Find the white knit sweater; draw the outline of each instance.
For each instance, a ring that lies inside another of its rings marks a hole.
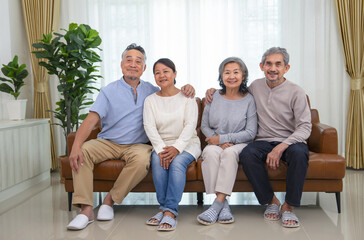
[[[163,97],[159,96],[155,93],[145,98],[143,116],[144,128],[148,137],[151,142],[156,153],[158,154],[163,151],[163,148],[167,146],[174,146],[181,153],[185,151],[191,154],[197,159],[201,153],[200,141],[197,135],[196,130],[198,115],[198,107],[195,99],[187,98],[181,92],[171,97]]]

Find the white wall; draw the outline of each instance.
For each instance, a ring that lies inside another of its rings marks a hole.
[[[30,52],[28,46],[24,20],[22,11],[21,0],[0,0],[0,27],[2,34],[0,41],[0,64],[7,64],[17,54],[19,58],[19,63],[26,63],[29,74],[25,81],[25,85],[22,87],[19,99],[28,99],[27,105],[26,118],[33,118],[33,100],[34,96],[33,91],[33,80],[31,72]],[[9,99],[13,99],[12,95],[0,92],[0,119],[8,119],[8,115],[5,102]],[[4,75],[0,72],[0,76],[4,77]]]

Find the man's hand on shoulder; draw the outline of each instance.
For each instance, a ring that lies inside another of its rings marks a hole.
[[[214,97],[212,97],[216,90],[215,88],[211,88],[207,90],[205,94],[206,104],[207,102],[207,104],[212,102],[213,98]]]
[[[269,167],[273,169],[277,169],[279,166],[279,162],[283,153],[283,152],[290,146],[285,143],[281,142],[283,143],[281,143],[272,149],[272,150],[267,156],[266,163],[268,166]]]
[[[182,95],[183,93],[186,97],[190,98],[193,98],[195,95],[195,90],[192,85],[188,84],[187,84],[181,88],[181,89]]]

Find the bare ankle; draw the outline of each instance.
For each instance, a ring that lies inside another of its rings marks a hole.
[[[109,192],[103,201],[102,205],[103,203],[103,205],[107,205],[111,207],[113,206],[114,202],[112,198],[110,193]]]
[[[278,199],[274,194],[273,197],[270,203],[268,204],[275,204],[279,206],[280,205],[280,201]]]
[[[216,199],[218,202],[223,203],[224,203],[225,200],[227,195],[223,193],[218,192],[216,195],[217,196]]]
[[[284,203],[282,206],[282,212],[286,211],[293,212],[294,208],[295,207],[291,206],[285,202]]]
[[[95,219],[94,218],[94,214],[92,206],[88,205],[82,205],[81,208],[80,214],[84,214],[85,215],[91,220]]]
[[[175,215],[171,212],[169,211],[165,211],[164,214],[164,216],[171,216],[169,217],[175,218]]]

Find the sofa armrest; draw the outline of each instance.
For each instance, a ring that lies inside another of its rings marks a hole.
[[[308,140],[308,146],[310,151],[318,153],[322,153],[337,154],[338,152],[338,138],[336,129],[332,127],[319,122],[313,122],[312,125],[312,131],[310,136]]]
[[[77,132],[72,132],[67,136],[68,152],[68,156],[71,153],[72,147],[75,139],[76,133]],[[96,139],[98,134],[101,130],[101,128],[99,127],[97,127],[93,129],[90,134],[86,140],[87,141],[92,139]]]

